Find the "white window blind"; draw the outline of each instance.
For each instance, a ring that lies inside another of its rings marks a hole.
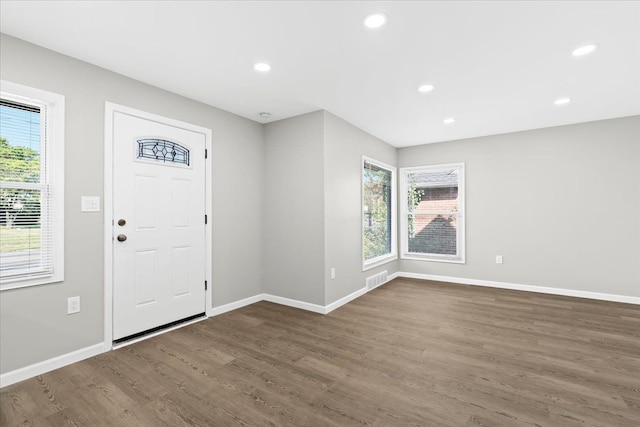
[[[55,146],[63,141],[56,141],[55,116],[61,114],[61,105],[51,100],[59,100],[60,96],[3,82],[0,100],[0,283],[3,289],[62,280],[63,269],[62,256],[62,180],[61,176],[62,162],[60,154],[56,157],[54,152],[63,148]],[[34,95],[45,95],[43,99],[35,99]],[[7,86],[18,90],[9,92]]]

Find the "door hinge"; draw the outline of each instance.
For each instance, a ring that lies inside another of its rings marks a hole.
[[[208,284],[206,280],[205,281],[205,292],[208,288]]]
[[[205,224],[207,224],[208,220],[206,213],[205,216]]]
[[[205,149],[205,159],[208,158],[208,149]]]

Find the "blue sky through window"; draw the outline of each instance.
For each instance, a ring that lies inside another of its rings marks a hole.
[[[14,146],[28,147],[40,153],[40,113],[36,112],[23,110],[5,105],[0,105],[0,136],[7,139],[9,145]]]

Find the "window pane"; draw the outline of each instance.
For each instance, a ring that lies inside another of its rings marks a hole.
[[[42,233],[41,208],[42,192],[46,187],[41,176],[41,152],[40,112],[39,108],[3,99],[0,102],[0,276],[5,277],[25,275],[43,271],[46,263],[42,256]]]
[[[460,216],[459,181],[459,168],[430,169],[426,168],[419,171],[407,173],[407,235],[408,253],[455,256],[459,256],[458,239]]]
[[[366,261],[383,255],[390,254],[392,249],[392,244],[391,240],[392,232],[392,172],[372,164],[365,162],[363,173],[363,192],[364,204],[363,208],[364,257]]]
[[[454,212],[458,211],[458,188],[456,183],[455,186],[451,186],[435,188],[419,188],[419,201],[415,208],[415,212],[428,212],[439,211]]]
[[[0,272],[1,276],[21,274],[43,269],[41,252],[42,246],[41,223],[41,190],[30,190],[2,188],[1,195],[3,210],[0,225]]]
[[[409,252],[428,254],[457,255],[457,215],[427,214],[416,214],[412,216],[414,231],[413,235],[409,234]]]
[[[11,182],[38,183],[41,175],[40,164],[40,112],[37,108],[14,103],[2,99],[0,103],[0,181]]]

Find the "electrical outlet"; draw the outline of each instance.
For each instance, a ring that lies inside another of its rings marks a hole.
[[[74,296],[76,297],[71,297],[67,299],[67,314],[72,314],[80,312],[80,297],[78,296]]]
[[[331,279],[335,279],[336,275],[336,270],[335,268],[331,268],[330,273],[330,277]]]
[[[496,264],[503,264],[503,256],[501,255],[496,255]]]

